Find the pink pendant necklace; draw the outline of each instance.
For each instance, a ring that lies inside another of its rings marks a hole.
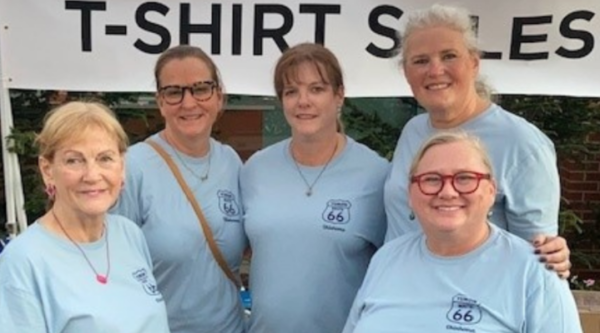
[[[82,248],[72,239],[65,229],[60,221],[57,217],[53,208],[51,211],[54,218],[62,231],[65,235],[70,241],[80,252],[95,275],[98,282],[102,284],[106,284],[108,282],[108,278],[110,273],[110,265],[109,246],[108,229],[105,222],[104,225],[104,230],[106,241],[106,249],[107,267],[107,271],[105,275],[99,274],[87,256]]]

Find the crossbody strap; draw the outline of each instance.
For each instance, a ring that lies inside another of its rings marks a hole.
[[[148,138],[145,142],[155,149],[157,153],[161,156],[170,168],[172,173],[175,177],[186,196],[197,216],[209,247],[214,258],[225,275],[238,287],[240,287],[240,283],[228,266],[214,239],[213,234],[207,221],[198,203],[184,179],[179,169],[165,150],[156,142]]]

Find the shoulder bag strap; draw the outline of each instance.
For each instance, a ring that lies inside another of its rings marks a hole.
[[[150,139],[145,140],[145,142],[155,149],[158,154],[162,157],[169,167],[186,196],[198,218],[202,229],[209,247],[216,261],[221,269],[230,280],[238,287],[240,287],[240,283],[228,266],[214,239],[213,234],[207,221],[197,201],[183,178],[179,169],[165,150],[157,143]]]

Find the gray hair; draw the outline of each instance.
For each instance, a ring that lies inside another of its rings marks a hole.
[[[466,47],[472,55],[479,58],[481,54],[477,39],[476,26],[470,15],[469,11],[464,8],[438,4],[435,4],[430,7],[410,13],[406,24],[404,30],[400,35],[400,49],[401,63],[404,64],[406,52],[405,41],[416,31],[429,27],[442,26],[461,33]],[[475,88],[478,95],[482,98],[489,100],[492,98],[493,90],[481,76],[476,79]]]

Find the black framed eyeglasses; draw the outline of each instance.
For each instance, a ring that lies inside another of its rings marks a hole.
[[[166,103],[170,105],[175,105],[181,103],[183,100],[186,90],[189,90],[190,93],[195,100],[201,102],[205,101],[211,98],[213,94],[215,89],[219,85],[214,81],[200,81],[188,86],[170,85],[159,88],[159,93]]]
[[[452,175],[444,175],[434,172],[430,172],[417,175],[411,177],[411,183],[416,183],[423,194],[432,196],[437,195],[442,191],[448,179],[454,189],[454,190],[460,194],[469,194],[475,192],[478,188],[482,179],[490,180],[492,176],[488,173],[482,173],[471,171],[463,171]]]

